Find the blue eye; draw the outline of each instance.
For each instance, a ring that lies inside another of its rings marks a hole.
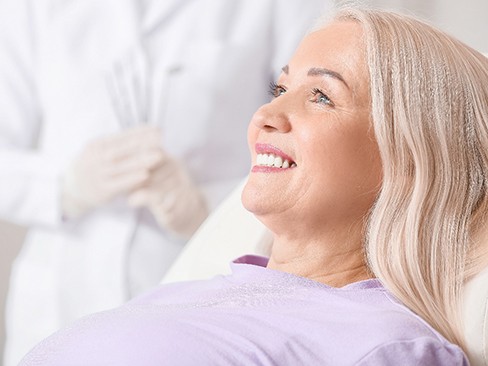
[[[312,94],[314,97],[311,101],[315,103],[316,103],[334,106],[332,105],[334,105],[330,98],[323,92],[319,89],[318,88],[314,88],[312,91]]]
[[[269,94],[275,98],[278,97],[286,92],[286,88],[284,86],[276,84],[277,83],[271,82],[269,85]]]

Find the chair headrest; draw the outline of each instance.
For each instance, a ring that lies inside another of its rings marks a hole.
[[[488,268],[486,268],[467,283],[465,287],[463,316],[468,354],[472,366],[484,366],[488,365]]]

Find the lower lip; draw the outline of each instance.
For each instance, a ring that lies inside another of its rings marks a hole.
[[[256,173],[254,172],[269,173],[275,173],[288,171],[292,168],[281,168],[266,166],[262,166],[256,165],[252,167],[251,172]]]

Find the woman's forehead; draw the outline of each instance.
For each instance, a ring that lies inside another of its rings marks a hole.
[[[354,75],[354,79],[357,75],[358,71],[365,71],[365,47],[362,36],[363,32],[361,27],[358,23],[350,21],[340,21],[331,23],[307,35],[300,44],[294,56],[289,63],[288,68],[290,72],[297,71],[297,67],[312,68],[323,68],[339,74],[344,78]]]
[[[284,66],[282,75],[286,80],[288,74],[293,78],[297,77],[301,80],[309,76],[318,76],[323,75],[329,81],[353,94],[358,103],[363,104],[369,101],[370,88],[369,83],[369,72],[366,62],[366,48],[364,40],[362,27],[359,23],[351,21],[335,21],[307,35],[302,41],[288,65]]]

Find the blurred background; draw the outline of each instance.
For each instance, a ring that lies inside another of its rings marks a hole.
[[[0,261],[0,327],[0,364],[2,361],[4,340],[4,311],[5,297],[7,292],[11,263],[19,251],[25,234],[25,230],[23,227],[0,221],[0,236],[1,248]]]
[[[449,33],[455,36],[471,46],[483,52],[488,52],[488,8],[488,0],[467,0],[462,2],[454,0],[371,0],[363,2],[377,6],[392,9],[396,9],[423,17]],[[0,359],[1,361],[4,339],[4,302],[7,289],[11,263],[19,251],[25,232],[25,228],[5,222],[0,222],[0,238],[2,251],[0,257]],[[286,0],[282,3],[286,6]]]

